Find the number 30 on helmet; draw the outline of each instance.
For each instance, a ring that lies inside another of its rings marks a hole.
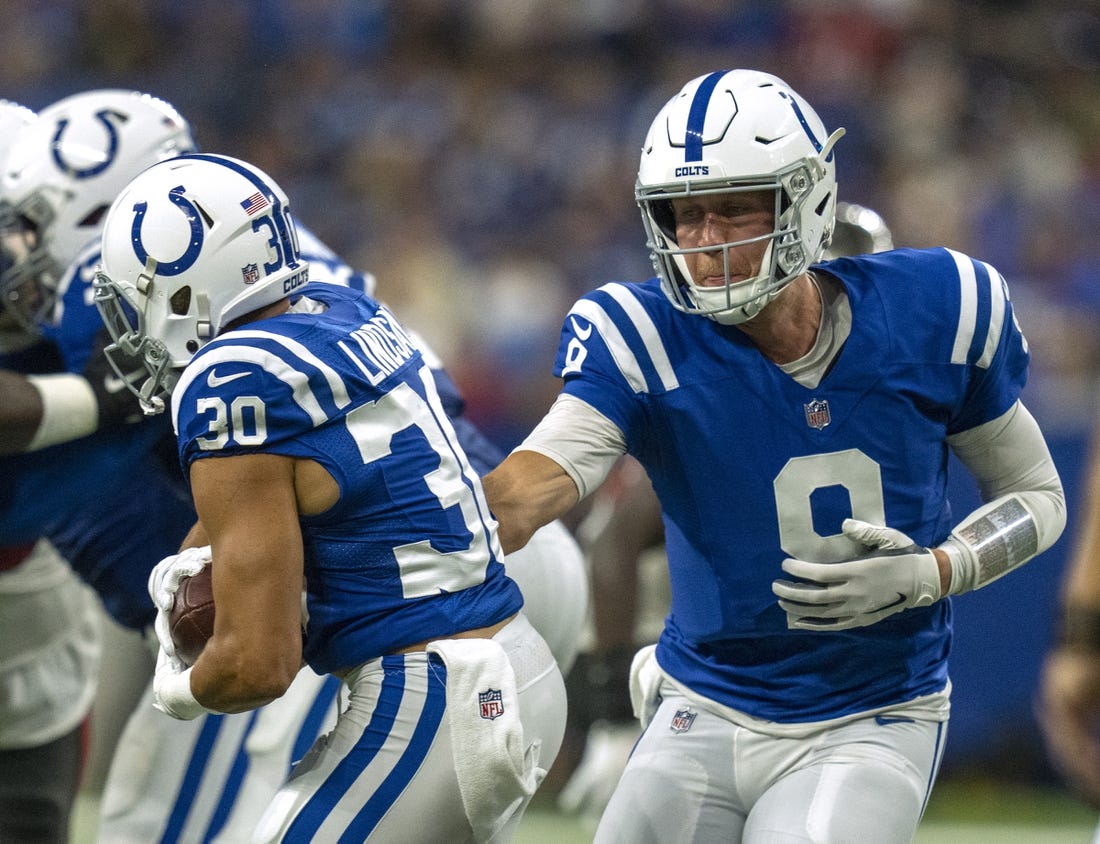
[[[158,163],[133,179],[112,204],[103,227],[102,263],[94,280],[96,304],[114,342],[105,352],[122,375],[126,367],[119,355],[137,357],[150,375],[140,387],[132,387],[147,414],[160,412],[179,375],[197,351],[237,318],[282,299],[308,281],[308,263],[300,259],[297,235],[285,193],[268,175],[246,162],[220,155],[190,154]]]

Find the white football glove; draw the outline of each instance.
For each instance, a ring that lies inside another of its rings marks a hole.
[[[801,582],[778,580],[773,582],[773,591],[779,598],[779,605],[787,614],[788,628],[807,630],[842,630],[870,625],[907,608],[926,606],[941,598],[939,567],[932,550],[917,545],[909,537],[897,530],[847,518],[842,525],[843,534],[866,547],[870,553],[852,561],[832,563],[818,563],[789,558],[783,561],[782,568],[787,574],[800,578]]]
[[[191,720],[209,711],[196,700],[190,688],[191,669],[183,666],[176,657],[168,655],[162,647],[158,655],[153,684],[153,706],[171,717],[181,720]]]
[[[183,578],[195,575],[212,561],[211,546],[186,548],[179,553],[162,559],[150,573],[147,586],[151,598],[157,609],[154,628],[161,649],[177,672],[183,671],[185,667],[176,654],[170,631],[168,614],[173,605],[175,594]]]

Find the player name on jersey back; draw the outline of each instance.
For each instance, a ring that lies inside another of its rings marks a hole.
[[[399,368],[416,353],[416,347],[409,336],[385,309],[380,309],[375,315],[348,336],[354,341],[355,349],[342,340],[337,344],[368,379],[375,386]]]

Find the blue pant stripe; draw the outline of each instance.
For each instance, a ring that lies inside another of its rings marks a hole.
[[[258,719],[259,710],[255,710],[250,713],[247,725],[241,737],[235,757],[209,825],[203,838],[203,843],[212,841],[225,825],[230,815],[240,791],[241,785],[248,770],[250,761],[246,749],[246,742]]]
[[[385,673],[377,704],[369,722],[358,743],[336,767],[290,825],[283,839],[288,842],[307,842],[313,840],[318,830],[335,806],[378,753],[390,733],[404,693],[405,679],[403,656],[386,656],[382,663]]]
[[[290,763],[291,769],[302,758],[316,740],[329,709],[337,695],[342,684],[342,680],[329,674],[325,680],[304,720],[291,752]]]
[[[211,752],[224,720],[224,715],[207,715],[192,753],[172,810],[168,818],[161,844],[175,844],[179,841],[190,810],[195,800],[209,760]]]
[[[446,708],[446,668],[441,658],[433,654],[428,657],[431,665],[428,675],[429,679],[424,706],[413,734],[401,759],[349,825],[339,840],[339,844],[354,844],[365,840],[399,797],[420,768],[436,736]]]

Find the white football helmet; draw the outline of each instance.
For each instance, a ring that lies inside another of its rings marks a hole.
[[[302,260],[286,194],[268,175],[246,162],[220,155],[191,154],[164,161],[142,172],[122,191],[109,210],[103,229],[102,262],[94,280],[96,305],[114,341],[105,352],[124,381],[131,364],[118,354],[139,358],[150,376],[139,388],[131,386],[147,415],[161,412],[180,374],[196,352],[235,320],[283,298],[308,281],[308,263]]]
[[[641,155],[635,197],[640,208],[655,269],[672,304],[683,312],[702,315],[724,324],[738,324],[752,318],[789,283],[820,257],[833,229],[836,198],[836,172],[832,147],[845,132],[841,128],[830,134],[809,104],[778,77],[752,70],[718,71],[692,80],[660,110],[649,131]],[[770,236],[759,276],[731,283],[728,274],[728,249],[761,239],[681,250],[676,241],[671,199],[693,195],[768,190],[775,191],[775,227]],[[689,275],[683,256],[690,252],[714,251],[722,249],[727,265],[726,286],[700,288]]]
[[[19,133],[36,119],[36,115],[34,111],[22,105],[6,99],[0,99],[0,162],[4,162]]]
[[[35,122],[15,139],[0,178],[0,230],[21,233],[31,243],[27,256],[0,274],[0,289],[9,308],[29,330],[52,308],[56,285],[69,263],[100,233],[107,208],[130,179],[155,162],[197,149],[188,123],[171,105],[150,95],[131,90],[97,89],[72,95],[43,109]]]
[[[874,253],[894,249],[894,244],[892,234],[884,219],[872,209],[855,203],[838,202],[836,209],[836,221],[832,237],[823,254],[823,258],[829,260],[845,256]]]

